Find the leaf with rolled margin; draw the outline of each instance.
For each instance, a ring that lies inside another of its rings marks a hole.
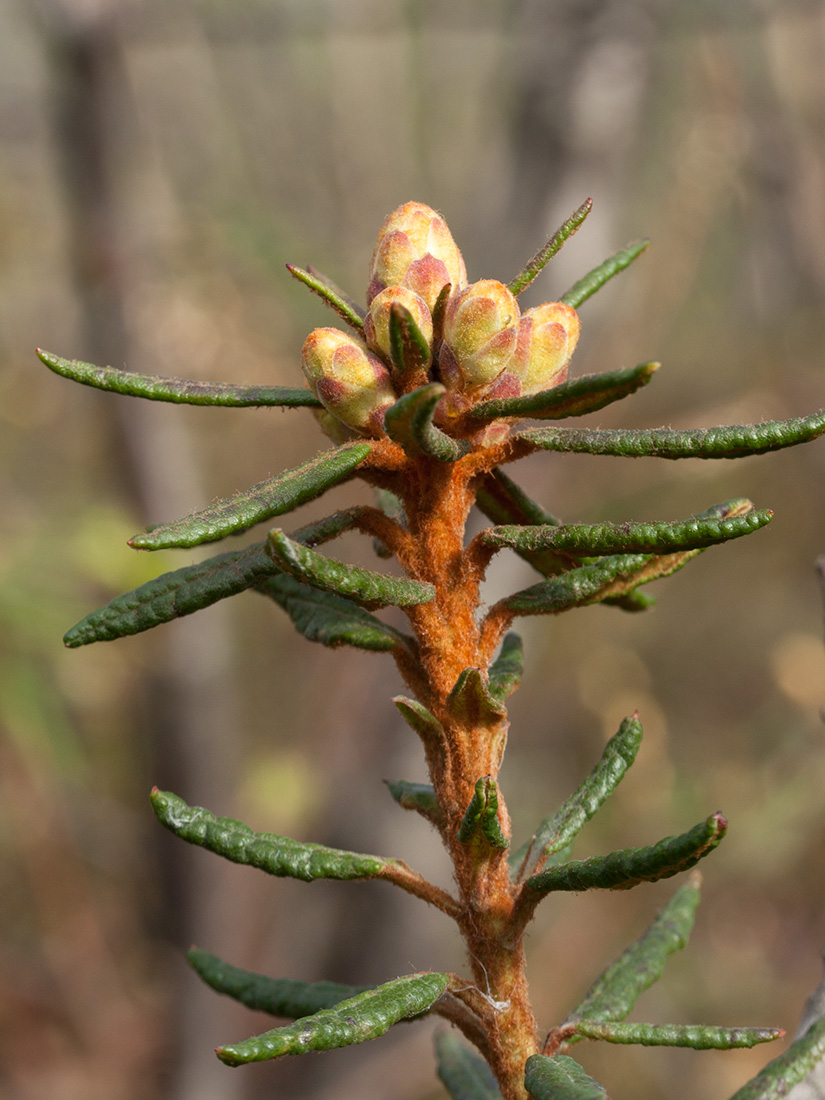
[[[536,525],[561,524],[560,520],[546,511],[531,498],[499,468],[495,468],[481,480],[476,496],[476,506],[496,524],[531,524]],[[535,552],[515,550],[518,555],[544,576],[549,577],[568,570],[574,559],[567,555],[559,555],[549,551]]]
[[[406,518],[403,503],[395,494],[388,490],[381,488],[375,488],[375,495],[376,505],[382,513],[402,526],[406,526]],[[373,548],[376,554],[383,559],[391,559],[394,555],[379,538],[373,538]]]
[[[249,827],[233,819],[215,816],[204,808],[188,806],[179,796],[153,788],[151,799],[153,808],[160,822],[183,840],[202,847],[233,862],[255,867],[277,877],[293,877],[307,882],[323,878],[343,880],[363,879],[380,877],[384,869],[395,861],[297,841],[274,834],[256,833]]]
[[[254,385],[244,385],[142,375],[109,366],[102,367],[76,360],[67,360],[37,348],[37,355],[46,366],[63,377],[103,390],[146,399],[191,405],[225,407],[322,407],[319,399],[306,388]]]
[[[585,825],[596,813],[617,787],[634,761],[641,743],[643,731],[638,714],[623,720],[618,731],[610,738],[599,761],[589,775],[555,813],[542,821],[534,835],[510,860],[515,868],[519,868],[529,852],[533,866],[570,845]]]
[[[416,700],[397,695],[392,700],[399,712],[411,728],[425,741],[441,741],[444,736],[444,731],[441,725],[431,712]]]
[[[537,1054],[527,1059],[525,1066],[525,1086],[533,1100],[609,1100],[606,1090],[594,1079],[589,1076],[575,1060],[565,1055],[556,1055],[552,1058]]]
[[[461,842],[467,844],[476,837],[483,837],[491,847],[504,850],[509,846],[509,841],[503,834],[498,817],[498,799],[496,782],[488,775],[479,779],[475,786],[474,794],[463,816],[458,832],[458,837]]]
[[[479,403],[471,411],[472,418],[493,419],[503,417],[523,417],[537,419],[561,419],[595,412],[614,402],[632,394],[647,384],[662,364],[650,361],[631,368],[582,376],[537,393],[508,398],[498,398]]]
[[[624,1019],[632,1010],[640,996],[661,977],[667,960],[671,954],[685,947],[692,929],[700,899],[701,876],[695,871],[660,911],[639,939],[629,946],[595,981],[582,1000],[565,1019],[564,1025],[584,1020],[596,1023],[612,1022]]]
[[[432,356],[430,345],[418,327],[410,311],[396,301],[391,306],[388,321],[388,328],[391,362],[398,380],[402,382],[425,370],[429,366]]]
[[[506,708],[502,702],[490,693],[481,669],[468,668],[463,670],[446,700],[447,709],[456,717],[466,724],[477,725],[498,724],[506,714]]]
[[[308,982],[286,979],[278,979],[232,966],[208,952],[192,947],[187,953],[187,960],[199,977],[215,991],[233,998],[253,1010],[265,1012],[275,1016],[295,1018],[306,1016],[323,1009],[328,1009],[344,1000],[354,997],[372,987],[345,985],[328,981]]]
[[[324,300],[338,316],[358,332],[363,332],[364,324],[363,318],[355,306],[332,285],[329,280],[315,272],[311,272],[290,264],[285,264],[291,275]]]
[[[426,456],[442,462],[454,462],[469,452],[471,446],[468,441],[453,439],[435,425],[433,419],[437,405],[446,390],[442,383],[432,382],[404,395],[385,412],[384,425],[387,434],[411,456]]]
[[[736,1092],[729,1100],[779,1100],[788,1096],[795,1085],[802,1081],[825,1059],[825,1016],[813,1023],[803,1036],[795,1040],[787,1050],[774,1059],[757,1075]]]
[[[439,804],[433,787],[428,784],[417,783],[404,780],[393,781],[385,780],[385,783],[393,798],[403,809],[415,811],[435,825],[441,824],[444,819],[443,812]]]
[[[440,1032],[435,1038],[438,1077],[446,1088],[451,1100],[503,1100],[491,1070],[486,1061],[468,1048],[452,1032]]]
[[[333,1049],[356,1044],[379,1037],[400,1020],[422,1014],[429,1010],[445,991],[449,982],[449,975],[441,973],[423,973],[403,977],[356,995],[334,1006],[296,1020],[293,1024],[272,1030],[239,1043],[219,1047],[215,1053],[229,1066],[274,1059],[281,1056]]]
[[[240,533],[261,522],[289,512],[300,505],[316,498],[335,485],[347,480],[370,451],[369,443],[355,443],[326,451],[298,467],[255,485],[248,489],[180,520],[134,536],[128,543],[134,548],[152,550],[176,547],[190,547]]]
[[[496,702],[501,703],[518,688],[524,671],[523,650],[523,642],[519,635],[514,632],[510,632],[504,637],[499,654],[490,667],[488,675],[488,688],[489,694]]]
[[[528,262],[515,278],[508,284],[508,288],[514,295],[518,295],[532,283],[550,259],[558,252],[569,237],[573,235],[584,221],[592,209],[592,198],[587,198],[583,204],[573,213],[551,237],[547,242]]]
[[[589,889],[628,889],[643,882],[654,882],[688,870],[717,846],[725,834],[728,822],[720,813],[716,813],[684,834],[666,838],[651,846],[618,850],[605,855],[551,867],[529,878],[526,884],[532,891],[543,894],[555,891],[581,891]]]
[[[516,443],[526,444],[530,450],[546,450],[628,457],[655,457],[669,459],[697,458],[702,459],[733,459],[794,446],[811,441],[825,432],[825,410],[806,417],[748,425],[731,425],[705,429],[690,429],[678,430],[666,428],[639,430],[574,429],[554,428],[527,429],[513,436]]]
[[[781,1038],[786,1033],[780,1028],[735,1027],[731,1028],[703,1025],[656,1025],[641,1023],[594,1023],[583,1021],[576,1025],[577,1036],[582,1038],[626,1045],[682,1047],[700,1050],[719,1049],[724,1050],[746,1048]]]
[[[650,243],[647,239],[632,243],[618,251],[579,280],[560,298],[561,302],[576,309],[616,275],[627,268],[636,259],[646,251]]]
[[[407,578],[395,577],[338,562],[292,540],[281,529],[273,529],[269,534],[266,545],[267,551],[277,566],[297,579],[320,590],[333,593],[369,608],[378,608],[390,606],[407,607],[428,602],[435,597],[435,586]]]

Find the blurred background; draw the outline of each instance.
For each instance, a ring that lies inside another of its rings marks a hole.
[[[67,357],[182,377],[298,385],[300,347],[309,328],[332,322],[323,305],[290,279],[283,263],[314,264],[362,299],[375,235],[386,213],[413,198],[440,209],[464,252],[471,278],[508,278],[588,194],[593,215],[527,294],[530,305],[560,296],[578,276],[633,238],[650,236],[651,251],[582,308],[583,332],[570,375],[661,359],[665,366],[646,391],[589,419],[600,426],[697,426],[804,415],[825,403],[825,6],[806,0],[693,0],[453,0],[0,0],[0,443],[4,470],[0,556],[0,1009],[2,1094],[13,1100],[362,1100],[438,1100],[428,1023],[402,1028],[368,1046],[232,1072],[215,1062],[212,1047],[268,1028],[271,1022],[210,993],[187,969],[182,952],[192,941],[242,967],[293,977],[376,983],[416,969],[462,969],[460,946],[444,918],[384,885],[277,882],[182,844],[157,826],[146,799],[152,783],[262,829],[400,858],[449,885],[434,833],[391,801],[381,779],[424,779],[420,749],[388,700],[401,686],[388,658],[310,645],[276,608],[252,593],[116,645],[64,651],[60,635],[93,606],[197,555],[133,553],[124,540],[148,523],[175,518],[313,455],[323,442],[308,411],[187,409],[99,393],[52,376],[33,356],[35,344]],[[773,525],[741,543],[712,550],[652,591],[660,606],[639,617],[598,606],[557,619],[523,621],[528,673],[511,706],[511,740],[501,782],[522,837],[584,777],[623,716],[639,708],[647,737],[633,772],[581,839],[580,855],[656,840],[721,809],[732,821],[728,839],[704,866],[705,894],[692,942],[634,1012],[636,1020],[796,1026],[806,997],[819,980],[825,931],[825,662],[816,558],[825,552],[825,443],[729,464],[543,455],[522,463],[518,478],[547,509],[569,520],[679,518],[736,495],[776,509]],[[560,1020],[598,974],[646,925],[676,887],[669,883],[545,902],[530,933],[531,980],[541,1029]],[[582,1046],[576,1056],[620,1098],[726,1098],[780,1049],[716,1054]],[[533,582],[527,565],[502,553],[490,578],[490,598]],[[367,540],[348,536],[333,553],[370,564]],[[335,491],[335,507],[366,499],[362,487]],[[294,526],[327,511],[328,501],[301,509]]]

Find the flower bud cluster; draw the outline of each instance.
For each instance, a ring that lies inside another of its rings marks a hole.
[[[404,391],[403,371],[393,360],[390,332],[393,307],[401,307],[430,349],[429,373],[447,387],[449,407],[456,413],[491,397],[512,397],[539,392],[563,382],[580,333],[577,311],[561,303],[548,303],[522,313],[511,289],[496,280],[484,280],[468,285],[463,258],[444,220],[432,208],[410,201],[393,212],[383,223],[372,258],[363,339],[332,328],[315,329],[303,347],[303,367],[307,380],[326,411],[344,426],[364,435],[380,436],[385,412]]]

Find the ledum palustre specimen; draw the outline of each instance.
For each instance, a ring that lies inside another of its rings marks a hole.
[[[439,909],[457,924],[466,944],[465,973],[412,973],[372,989],[271,978],[237,969],[198,949],[190,951],[191,966],[213,988],[292,1023],[218,1049],[218,1058],[232,1065],[373,1040],[399,1021],[437,1013],[465,1035],[468,1047],[448,1028],[436,1038],[438,1072],[453,1100],[587,1100],[608,1095],[570,1056],[582,1040],[731,1049],[782,1035],[778,1029],[705,1027],[624,1022],[640,994],[659,977],[668,956],[686,944],[699,896],[698,872],[691,873],[648,928],[558,1022],[536,1022],[529,998],[522,938],[539,902],[554,891],[628,888],[688,871],[721,842],[728,824],[718,812],[676,837],[582,861],[570,858],[573,841],[632,765],[643,736],[639,716],[628,716],[581,787],[522,844],[512,845],[510,819],[498,776],[508,733],[506,699],[520,684],[523,648],[511,625],[522,615],[551,615],[596,602],[635,612],[653,603],[642,587],[679,569],[707,547],[756,531],[772,518],[743,498],[716,504],[683,520],[636,523],[563,523],[526,495],[508,474],[517,459],[544,450],[636,457],[722,459],[754,454],[811,441],[825,430],[825,411],[803,419],[694,430],[612,430],[559,426],[555,422],[596,411],[649,383],[657,363],[568,379],[568,367],[580,335],[579,306],[645,250],[644,242],[622,249],[553,301],[521,313],[517,298],[590,212],[588,199],[509,284],[487,279],[468,284],[462,256],[441,216],[421,203],[406,203],[383,222],[372,259],[365,310],[320,274],[289,265],[289,271],[332,308],[346,327],[316,328],[302,347],[306,385],[293,388],[219,384],[142,376],[38,353],[50,369],[84,384],[147,399],[216,406],[309,408],[333,444],[301,465],[192,515],[132,537],[131,546],[143,550],[198,546],[273,520],[351,478],[363,479],[375,492],[375,505],[349,508],[289,533],[274,526],[262,540],[163,575],[90,614],[65,635],[68,647],[134,634],[248,589],[274,600],[308,640],[387,653],[394,659],[409,693],[393,702],[422,743],[431,783],[391,782],[389,790],[400,807],[425,816],[442,840],[455,868],[451,894],[393,858],[342,851],[262,833],[156,790],[151,800],[159,820],[184,840],[280,877],[387,880]],[[736,1099],[781,1097],[825,1051],[824,1021],[736,1094]],[[484,609],[478,588],[494,555],[514,550],[538,572],[536,583]],[[401,568],[393,575],[341,563],[318,548],[354,528]],[[402,608],[409,626],[401,631],[374,614],[388,605]],[[464,529],[474,506],[492,522],[469,542]]]

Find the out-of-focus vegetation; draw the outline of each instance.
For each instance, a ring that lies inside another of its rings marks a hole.
[[[290,279],[282,264],[312,262],[361,299],[375,231],[385,213],[412,197],[441,209],[464,250],[471,278],[508,277],[589,193],[595,213],[544,275],[528,305],[550,297],[632,237],[651,236],[650,253],[582,310],[583,332],[570,375],[660,358],[665,366],[641,396],[596,415],[593,424],[697,426],[802,415],[825,403],[825,17],[814,1],[670,4],[653,0],[411,2],[4,0],[0,4],[0,416],[4,482],[0,555],[0,919],[0,1068],[4,1094],[15,1100],[219,1100],[265,1096],[349,1100],[372,1094],[384,1059],[393,1066],[392,1100],[436,1097],[426,1026],[385,1037],[377,1047],[233,1074],[215,1062],[209,1047],[254,1030],[244,1010],[215,1000],[185,969],[181,951],[191,940],[241,966],[285,976],[366,982],[422,967],[458,969],[457,944],[440,919],[378,885],[272,883],[177,845],[156,826],[146,797],[153,782],[263,829],[403,857],[437,876],[439,857],[423,823],[412,826],[381,787],[381,778],[423,778],[417,748],[388,699],[398,688],[388,662],[310,646],[271,605],[252,595],[118,645],[64,652],[59,637],[89,608],[192,555],[140,556],[124,540],[145,524],[175,517],[308,457],[322,444],[310,414],[158,407],[73,386],[47,373],[32,347],[159,374],[298,386],[300,345],[308,328],[330,322],[321,304]],[[511,741],[502,778],[523,830],[578,783],[623,715],[640,709],[647,743],[608,812],[585,833],[582,854],[647,842],[719,808],[731,819],[731,836],[707,865],[704,899],[691,945],[647,1002],[645,1017],[795,1026],[825,943],[825,660],[815,559],[825,551],[825,449],[819,444],[734,464],[616,462],[584,456],[534,459],[531,494],[565,520],[675,518],[741,494],[778,513],[770,528],[739,545],[714,549],[662,590],[658,608],[638,617],[603,608],[526,628],[527,677],[511,708]],[[666,886],[549,905],[533,928],[531,974],[538,1011],[553,1023],[663,902]],[[767,1059],[764,1050],[720,1055],[610,1049],[611,1073],[638,1100],[728,1096]],[[525,566],[502,555],[508,589]],[[365,700],[383,690],[388,705],[376,715]],[[602,1051],[579,1049],[597,1077]]]

